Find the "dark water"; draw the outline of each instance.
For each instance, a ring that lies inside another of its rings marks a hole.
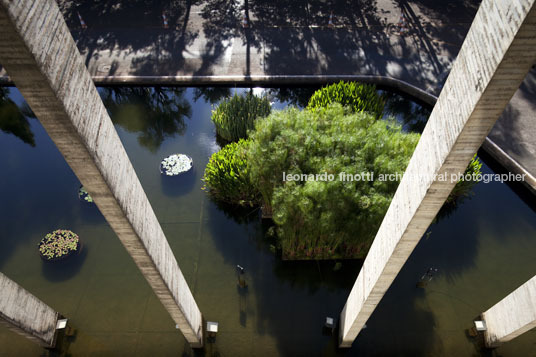
[[[270,243],[255,211],[228,211],[211,202],[202,190],[201,175],[210,155],[218,149],[210,119],[211,103],[234,89],[178,89],[160,92],[151,89],[115,90],[107,88],[101,93],[116,123],[117,130],[205,319],[219,322],[219,332],[215,343],[206,346],[206,356],[313,356],[317,355],[470,356],[482,354],[465,333],[474,318],[534,275],[536,271],[536,215],[534,210],[504,183],[477,184],[474,197],[463,204],[449,217],[430,227],[429,234],[421,241],[351,349],[337,352],[336,338],[323,335],[322,326],[326,316],[338,317],[360,268],[360,261],[343,262],[340,270],[334,271],[335,262],[283,262],[270,251]],[[175,355],[191,356],[192,352],[120,243],[95,207],[78,200],[77,193],[80,184],[36,119],[26,119],[14,132],[22,132],[21,139],[10,133],[0,132],[0,217],[0,270],[67,317],[78,331],[76,337],[63,345],[64,352],[74,356],[97,355]],[[57,228],[68,228],[79,234],[84,244],[83,254],[55,265],[44,264],[38,256],[37,244],[45,234]],[[0,331],[0,356],[40,356],[44,350],[2,327]],[[194,171],[188,175],[167,181],[158,171],[160,160],[172,153],[185,153],[194,159]],[[496,356],[536,356],[536,333],[529,332],[497,350]],[[413,118],[426,112],[417,105],[395,98],[399,118]],[[432,266],[439,271],[425,289],[416,288],[415,283]],[[248,289],[237,288],[236,264],[245,267]],[[20,106],[23,101],[15,89],[10,89],[10,97]],[[484,164],[484,174],[493,171]]]

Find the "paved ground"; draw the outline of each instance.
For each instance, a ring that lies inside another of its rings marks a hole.
[[[275,0],[253,0],[156,1],[128,0],[102,1],[58,0],[91,74],[101,81],[110,76],[116,80],[147,81],[154,77],[171,76],[233,76],[240,79],[279,75],[380,75],[400,79],[435,94],[446,77],[476,11],[479,0],[457,0],[446,3],[428,0],[379,0],[375,1],[353,0],[303,0],[297,1]],[[400,36],[396,28],[402,13],[406,15],[409,33]],[[242,27],[244,13],[248,18],[248,28]],[[164,28],[162,13],[168,19],[168,29]],[[88,28],[82,28],[78,14],[82,17]],[[329,26],[331,13],[333,26]]]
[[[508,171],[523,173],[528,175],[525,180],[526,186],[536,195],[536,76],[536,66],[534,66],[510,102],[489,135],[487,141],[484,145],[484,149],[494,156]]]
[[[58,0],[69,26],[90,71],[97,83],[177,84],[236,83],[282,83],[286,80],[325,80],[327,76],[360,76],[399,80],[433,95],[438,96],[481,0],[436,1],[432,0],[301,0],[297,1],[275,0],[170,0],[166,1],[122,0],[106,1]],[[535,108],[526,92],[534,94],[534,80],[526,84],[490,136],[501,147],[506,160],[514,159],[536,177],[535,157],[536,149],[530,140],[536,131]],[[407,22],[407,33],[401,34],[397,25],[403,13]],[[242,26],[244,14],[247,18],[247,29]],[[163,14],[169,24],[164,27]],[[87,27],[82,27],[79,14]]]

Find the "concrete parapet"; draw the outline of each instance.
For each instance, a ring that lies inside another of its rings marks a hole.
[[[55,346],[57,322],[60,314],[3,274],[0,272],[0,324],[4,325],[9,329],[17,333],[26,337],[44,347],[51,348]]]
[[[536,275],[518,288],[495,305],[482,314],[482,318],[486,325],[486,331],[484,331],[484,336],[486,347],[492,348],[509,341],[535,327],[536,327]]]

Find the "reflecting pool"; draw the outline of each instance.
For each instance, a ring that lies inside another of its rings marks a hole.
[[[228,94],[246,89],[214,88],[109,88],[99,89],[122,141],[205,319],[220,322],[216,341],[195,355],[218,356],[332,356],[336,355],[457,356],[487,355],[465,333],[474,318],[534,275],[536,271],[536,215],[534,200],[521,189],[496,182],[476,184],[473,196],[450,215],[433,224],[415,250],[351,349],[336,350],[337,337],[322,333],[325,316],[338,317],[361,266],[361,261],[287,262],[274,255],[256,210],[235,210],[213,203],[202,189],[202,174],[211,154],[219,149],[210,117],[212,105]],[[0,216],[0,270],[68,318],[77,331],[76,336],[62,345],[64,355],[194,356],[184,339],[113,232],[95,206],[78,199],[79,182],[37,120],[33,118],[16,89],[10,87],[0,103]],[[43,235],[59,228],[70,229],[78,234],[84,245],[81,254],[55,264],[45,264],[39,257],[37,246]],[[0,326],[0,356],[41,356],[45,350]],[[389,109],[411,130],[417,130],[430,111],[393,93]],[[171,179],[159,174],[159,162],[172,153],[183,153],[193,158],[193,172]],[[531,331],[495,351],[500,356],[536,356],[536,333]],[[278,109],[290,103],[299,104],[305,90],[293,94],[269,89]],[[416,283],[430,267],[439,270],[425,288],[417,288]],[[240,289],[237,284],[236,264],[244,266],[247,289]],[[492,162],[484,157],[483,173],[493,172]],[[13,106],[22,108],[21,113],[13,112]]]

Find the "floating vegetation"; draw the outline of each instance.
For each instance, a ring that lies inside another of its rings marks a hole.
[[[189,171],[193,166],[193,160],[189,156],[182,154],[173,154],[163,160],[160,165],[160,172],[168,176],[175,176],[181,173]]]
[[[48,261],[53,261],[66,258],[76,252],[80,249],[80,243],[78,235],[69,230],[58,229],[46,235],[39,243],[39,252],[42,258]]]
[[[88,203],[92,203],[94,202],[92,198],[87,191],[83,186],[80,186],[79,190],[78,191],[78,195],[79,199]]]

